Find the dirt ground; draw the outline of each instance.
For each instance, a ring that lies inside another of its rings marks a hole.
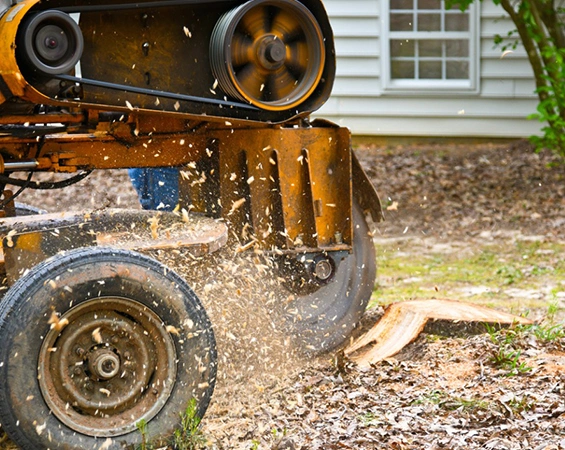
[[[294,352],[269,307],[275,300],[267,267],[258,259],[236,260],[227,252],[214,256],[213,264],[178,267],[179,271],[195,282],[195,289],[211,314],[218,340],[220,359],[220,373],[214,399],[202,425],[213,449],[325,449],[431,449],[565,450],[565,339],[560,328],[537,333],[515,330],[475,334],[462,327],[437,326],[429,328],[401,353],[369,369],[359,369],[336,353],[311,358]],[[375,244],[393,239],[420,241],[424,236],[441,245],[456,239],[472,247],[484,239],[497,240],[510,233],[561,243],[565,242],[565,170],[549,152],[536,154],[525,141],[506,143],[459,144],[447,143],[358,145],[357,153],[383,200],[387,220],[376,227]],[[55,195],[24,192],[20,200],[52,211],[79,207],[137,206],[136,197],[123,170],[112,173],[94,173],[78,185]],[[362,325],[371,326],[383,311],[380,305],[368,311]],[[0,449],[11,447],[5,442]]]

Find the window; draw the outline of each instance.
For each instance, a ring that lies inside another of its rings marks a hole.
[[[471,90],[476,88],[477,68],[478,62],[477,53],[476,7],[464,12],[457,9],[446,9],[444,0],[383,0],[386,10],[382,17],[389,19],[384,22],[382,39],[383,47],[383,78],[386,89],[450,91],[459,90]]]

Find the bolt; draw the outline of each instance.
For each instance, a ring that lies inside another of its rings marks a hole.
[[[119,338],[117,336],[113,336],[111,337],[111,341],[113,344],[117,344],[119,342]]]
[[[315,276],[320,280],[324,281],[328,280],[331,276],[333,272],[333,268],[329,260],[325,259],[318,261],[315,265]]]
[[[341,232],[336,232],[335,235],[334,234],[336,244],[342,244],[343,242],[343,237]]]
[[[131,358],[131,353],[129,351],[125,351],[123,355],[125,359],[130,360]]]
[[[91,382],[89,381],[88,381],[84,384],[84,388],[89,391],[92,391],[93,390],[93,386]]]
[[[80,375],[82,371],[81,371],[80,367],[76,366],[78,367],[74,367],[73,371],[74,375]]]
[[[86,353],[84,349],[80,347],[79,347],[75,349],[76,354],[80,357],[83,357],[85,353]]]
[[[159,389],[153,388],[152,392],[154,395],[158,395],[159,391],[157,390]]]

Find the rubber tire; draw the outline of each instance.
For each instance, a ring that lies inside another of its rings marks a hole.
[[[44,210],[24,203],[16,202],[15,201],[15,205],[16,215],[17,217],[22,216],[45,214],[47,211]]]
[[[370,234],[370,230],[360,206],[354,201],[352,210],[353,226],[353,252],[341,262],[331,282],[308,295],[299,296],[288,305],[292,313],[287,315],[287,320],[291,325],[291,331],[295,337],[300,347],[309,352],[319,353],[332,350],[341,345],[349,336],[360,320],[366,309],[374,288],[376,276],[376,259],[374,242]]]
[[[0,304],[0,411],[0,423],[12,440],[24,450],[36,450],[41,448],[88,449],[116,449],[141,445],[141,433],[137,430],[112,438],[86,436],[67,427],[50,411],[44,400],[37,380],[38,374],[37,362],[43,338],[49,330],[48,320],[53,310],[62,314],[70,309],[68,295],[63,295],[64,287],[72,284],[73,306],[100,296],[117,296],[138,300],[158,315],[164,323],[174,325],[180,332],[180,336],[172,335],[177,356],[177,375],[171,394],[164,406],[148,424],[147,438],[152,442],[169,438],[180,425],[181,416],[192,397],[197,398],[199,418],[204,415],[212,395],[216,379],[217,359],[215,340],[210,321],[199,300],[183,279],[160,263],[148,257],[134,252],[101,247],[74,249],[40,263],[17,281],[8,292]],[[195,356],[203,357],[205,353],[209,359],[205,373],[196,373]],[[187,321],[192,321],[196,330],[201,330],[193,337],[187,338]],[[57,288],[51,288],[48,280],[57,280]],[[139,271],[146,273],[141,283]],[[94,286],[96,294],[89,294]]]

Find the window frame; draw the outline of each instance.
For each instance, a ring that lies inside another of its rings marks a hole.
[[[381,63],[382,85],[384,93],[428,94],[477,93],[479,89],[480,51],[479,2],[472,3],[469,7],[469,31],[459,32],[436,31],[432,32],[402,31],[390,32],[390,0],[381,0],[382,9],[381,38]],[[430,79],[391,79],[391,65],[390,42],[394,39],[412,39],[421,40],[423,34],[427,40],[446,40],[446,33],[453,39],[468,39],[469,45],[469,76],[468,80]]]

